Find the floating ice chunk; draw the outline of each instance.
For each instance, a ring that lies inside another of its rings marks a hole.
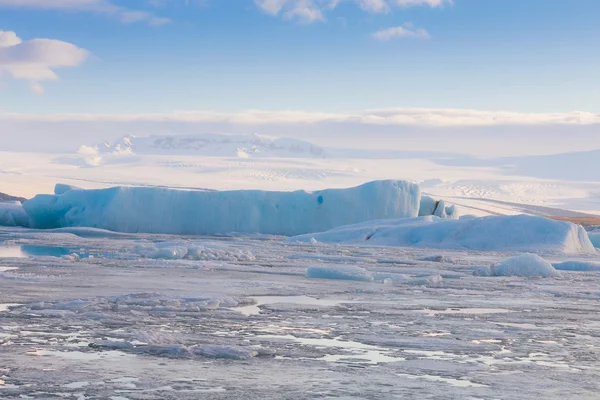
[[[550,220],[546,218],[524,215],[515,216],[497,216],[454,220],[442,219],[432,216],[407,219],[380,220],[339,227],[326,232],[303,235],[291,238],[291,242],[310,242],[313,238],[322,243],[353,244],[360,244],[380,246],[397,246],[465,250],[496,251],[515,251],[537,253],[580,254],[598,254],[583,227],[567,222]]]
[[[418,259],[421,261],[433,262],[444,263],[453,263],[454,261],[455,260],[451,258],[446,256],[440,255],[431,255],[433,256],[428,256]]]
[[[326,279],[362,281],[373,281],[374,278],[370,272],[363,268],[355,266],[330,266],[326,267],[308,267],[305,274],[307,278]]]
[[[434,213],[436,209],[437,202],[432,197],[424,195],[422,195],[420,201],[419,216],[425,216],[434,215]]]
[[[189,247],[185,256],[186,259],[197,260],[207,260],[230,261],[254,261],[257,259],[251,251],[245,251],[237,249],[224,249],[214,248],[207,246],[198,246],[196,247]]]
[[[0,226],[17,226],[28,227],[30,224],[30,219],[28,215],[25,211],[21,203],[17,201],[10,201],[8,202],[0,202]]]
[[[581,272],[600,271],[600,263],[587,262],[579,261],[569,261],[565,262],[552,264],[556,270],[567,271],[577,271]]]
[[[241,360],[258,356],[258,352],[254,349],[242,347],[232,346],[203,345],[202,345],[189,347],[190,352],[194,355],[209,358],[226,359]]]
[[[422,194],[421,198],[419,211],[418,216],[428,216],[432,215],[436,216],[440,218],[457,219],[459,218],[459,214],[457,209],[455,205],[447,206],[444,200],[436,200],[429,196],[423,195]]]
[[[438,275],[432,275],[415,277],[411,277],[404,274],[390,273],[379,273],[375,275],[375,279],[384,283],[395,284],[402,284],[416,286],[436,286],[440,284],[443,280],[442,276]]]
[[[186,256],[187,252],[187,248],[183,247],[167,247],[165,248],[161,248],[157,249],[149,255],[149,258],[158,259],[182,259]]]
[[[436,286],[442,283],[443,279],[441,275],[432,275],[428,276],[418,277],[407,280],[406,284],[416,286]]]
[[[493,276],[493,272],[491,267],[489,266],[482,266],[478,267],[474,270],[473,275],[477,276],[488,277]]]
[[[530,277],[558,277],[562,276],[549,262],[534,254],[525,254],[507,259],[492,268],[493,276],[507,276]]]
[[[448,217],[446,211],[445,202],[442,200],[440,200],[437,205],[433,215],[434,215],[440,218],[446,218]]]
[[[243,250],[212,243],[206,243],[202,245],[196,245],[192,246],[187,242],[177,242],[176,241],[157,244],[142,244],[135,247],[133,251],[144,257],[156,259],[177,260],[182,259],[191,260],[234,261],[232,262],[243,261],[255,261],[256,258],[252,252],[248,250]]]
[[[417,216],[420,202],[420,190],[417,185],[409,182],[388,180],[371,182],[354,188],[325,190],[316,192],[275,192],[240,190],[236,191],[190,191],[159,188],[135,187],[119,187],[97,190],[71,190],[59,195],[39,195],[28,201],[23,206],[36,228],[85,227],[101,228],[119,232],[209,235],[235,232],[283,235],[295,235],[311,232],[321,232],[338,226],[383,218],[405,218]]]
[[[70,254],[69,254],[61,256],[61,259],[72,262],[78,262],[82,259],[81,258],[78,254],[74,253]]]

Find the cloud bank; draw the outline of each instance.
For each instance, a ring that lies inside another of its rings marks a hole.
[[[384,126],[456,127],[476,127],[513,125],[517,126],[550,125],[591,125],[600,124],[600,114],[585,112],[553,113],[523,113],[504,111],[490,111],[455,109],[399,108],[386,108],[343,113],[312,112],[288,110],[279,111],[249,110],[234,112],[200,111],[176,111],[168,113],[145,114],[30,114],[0,113],[0,124],[4,121],[47,121],[51,122],[70,121],[116,121],[125,122],[129,121],[209,123],[224,123],[249,126],[262,125],[304,125],[322,123],[333,123]]]

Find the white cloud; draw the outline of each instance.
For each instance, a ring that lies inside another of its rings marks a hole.
[[[372,37],[378,40],[385,41],[398,38],[409,38],[426,39],[431,38],[429,34],[426,30],[422,29],[412,30],[412,24],[408,23],[403,26],[392,27],[378,31],[372,34]]]
[[[57,76],[53,69],[64,67],[75,67],[80,65],[89,57],[89,52],[70,43],[49,39],[35,39],[24,41],[19,38],[14,31],[0,31],[0,71],[6,71],[15,79],[29,80],[31,89],[34,93],[43,94],[43,88],[39,82],[46,80],[58,80]]]
[[[172,21],[167,18],[160,18],[149,12],[133,10],[112,3],[107,0],[0,0],[0,8],[22,8],[43,9],[47,10],[54,9],[73,11],[85,11],[98,13],[112,16],[125,23],[141,22],[145,22],[152,26],[161,26]]]
[[[285,13],[285,18],[290,19],[295,19],[303,23],[311,23],[319,21],[324,21],[325,19],[321,10],[316,7],[310,2],[306,2],[306,4],[299,5],[291,9]]]
[[[372,13],[385,13],[389,11],[390,7],[385,0],[357,0],[358,6],[363,10]]]
[[[282,15],[288,19],[296,19],[302,22],[308,23],[325,20],[325,12],[335,9],[343,2],[351,2],[355,4],[362,10],[371,14],[388,13],[391,9],[392,4],[398,7],[404,8],[427,5],[433,8],[444,6],[446,4],[453,4],[453,0],[254,0],[254,2],[264,13],[274,16]]]
[[[462,109],[396,108],[387,108],[348,113],[309,112],[289,110],[279,111],[249,110],[237,112],[185,111],[157,114],[60,114],[46,115],[24,114],[0,114],[0,122],[9,120],[30,121],[67,122],[71,121],[98,122],[106,121],[121,122],[174,122],[197,123],[225,123],[246,126],[282,125],[300,125],[326,123],[335,123],[359,125],[394,126],[455,127],[474,127],[515,125],[520,126],[579,125],[591,125],[600,124],[600,114],[584,112],[554,113],[524,113],[501,111],[486,111]]]
[[[292,19],[304,23],[311,23],[325,20],[320,2],[320,0],[254,0],[255,4],[264,12],[275,17],[282,13],[285,19]]]
[[[44,88],[39,82],[31,81],[30,84],[30,88],[33,93],[40,95],[44,94]]]
[[[422,6],[427,5],[433,8],[445,6],[443,5],[447,4],[452,5],[454,0],[395,0],[396,4],[401,7],[407,7]]]

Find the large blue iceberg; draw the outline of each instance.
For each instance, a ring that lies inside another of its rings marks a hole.
[[[161,188],[135,187],[119,187],[95,190],[79,190],[60,187],[56,195],[39,195],[23,204],[24,209],[30,218],[30,225],[35,228],[89,227],[100,228],[119,232],[194,235],[210,235],[232,233],[256,233],[291,236],[314,232],[322,232],[339,226],[380,219],[417,217],[419,211],[421,195],[418,184],[403,181],[388,180],[371,182],[350,189],[331,189],[313,192],[300,191],[288,192],[275,192],[252,190],[220,191],[191,191]]]

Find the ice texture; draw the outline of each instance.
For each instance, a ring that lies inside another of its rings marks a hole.
[[[361,244],[365,245],[415,247],[443,249],[493,251],[512,251],[538,253],[577,254],[598,254],[583,227],[568,222],[556,221],[540,217],[521,215],[514,216],[498,216],[453,220],[443,219],[433,216],[405,219],[381,220],[339,227],[327,232],[297,236],[289,240],[293,242],[312,242],[346,244]]]
[[[589,239],[596,248],[600,248],[600,231],[597,231],[593,232],[588,232]]]
[[[357,187],[346,189],[331,189],[314,192],[299,191],[291,192],[274,192],[251,190],[221,191],[190,191],[161,188],[133,187],[118,187],[94,190],[69,190],[59,195],[38,195],[24,204],[24,209],[30,217],[35,228],[87,227],[107,229],[115,232],[207,235],[224,234],[233,232],[269,234],[291,236],[311,232],[321,232],[338,226],[385,218],[409,218],[418,216],[420,200],[420,189],[416,184],[403,181],[387,180],[367,183]]]
[[[367,270],[360,267],[348,265],[349,266],[330,266],[326,267],[322,266],[311,267],[307,268],[305,275],[309,278],[324,279],[349,280],[354,281],[373,281],[373,275]]]
[[[0,202],[0,226],[16,226],[29,227],[29,217],[25,211],[21,203],[17,201],[10,201],[6,202]]]

